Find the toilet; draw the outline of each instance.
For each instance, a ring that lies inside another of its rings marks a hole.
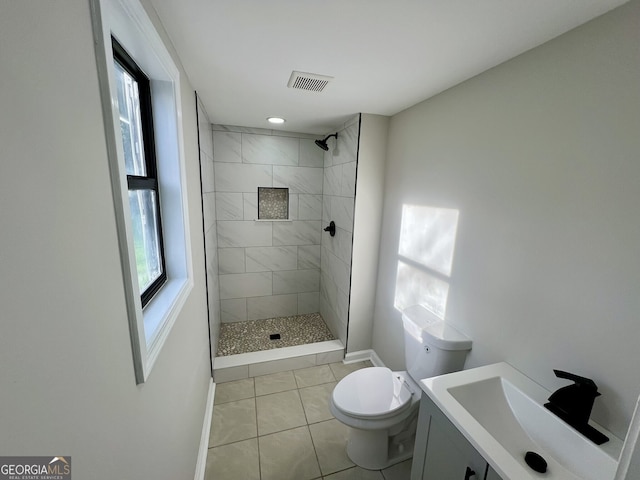
[[[407,371],[393,371],[384,367],[373,367],[357,370],[344,377],[335,387],[330,399],[330,409],[335,418],[349,427],[349,436],[346,453],[355,464],[365,469],[376,470],[382,469],[412,457],[421,391],[418,382],[422,379],[461,370],[472,344],[471,340],[420,305],[415,305],[404,310],[402,316],[404,331],[405,358]]]

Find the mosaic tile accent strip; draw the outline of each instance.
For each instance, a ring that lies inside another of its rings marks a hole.
[[[284,188],[258,187],[258,219],[289,219],[289,188]]]
[[[309,314],[230,323],[224,323],[220,325],[220,331],[217,354],[219,356],[224,356],[272,349],[306,344],[326,341],[335,339],[318,312]],[[269,339],[272,334],[280,334],[280,339]]]

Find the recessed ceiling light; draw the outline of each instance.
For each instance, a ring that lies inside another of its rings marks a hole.
[[[268,116],[267,121],[273,124],[283,124],[285,121],[286,120],[280,117],[269,117]]]

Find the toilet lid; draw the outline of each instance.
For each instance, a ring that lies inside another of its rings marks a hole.
[[[373,417],[390,414],[408,405],[412,395],[404,380],[400,378],[389,369],[384,367],[371,367],[358,370],[343,378],[335,387],[332,395],[335,406],[347,414],[362,417]]]

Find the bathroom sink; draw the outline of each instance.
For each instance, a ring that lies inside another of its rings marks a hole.
[[[504,480],[553,479],[613,480],[623,442],[601,427],[595,427],[609,436],[610,442],[597,446],[542,406],[551,393],[506,363],[500,363],[422,380],[420,384],[426,393]],[[525,463],[525,455],[529,450],[543,457],[547,464],[547,473],[538,473]]]

